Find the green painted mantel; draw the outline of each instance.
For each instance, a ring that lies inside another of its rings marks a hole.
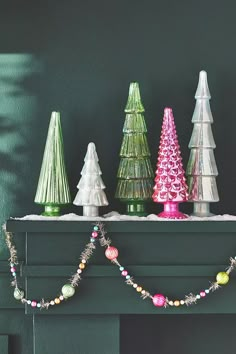
[[[117,267],[111,265],[104,256],[104,250],[98,245],[74,297],[61,305],[42,310],[25,307],[13,298],[13,289],[9,286],[10,278],[7,262],[1,262],[1,285],[0,308],[3,315],[0,321],[0,342],[1,354],[88,354],[110,354],[127,353],[122,342],[122,324],[127,316],[145,316],[152,315],[161,317],[168,315],[177,319],[184,315],[202,315],[207,316],[236,314],[236,283],[234,279],[226,286],[190,307],[168,308],[155,308],[150,300],[142,300],[135,290],[125,284]],[[142,286],[154,294],[160,292],[173,299],[180,298],[191,292],[196,293],[209,286],[209,281],[213,281],[216,273],[226,268],[230,256],[236,255],[236,222],[230,221],[209,222],[175,221],[164,222],[142,221],[108,221],[104,223],[113,245],[119,249],[119,262],[126,267]],[[7,230],[13,232],[20,262],[21,282],[27,292],[27,296],[32,299],[51,299],[58,295],[62,286],[76,269],[79,256],[89,238],[92,228],[92,222],[64,221],[23,221],[11,219],[7,221]]]

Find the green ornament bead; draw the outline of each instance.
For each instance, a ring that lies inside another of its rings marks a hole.
[[[72,297],[74,295],[75,291],[74,287],[70,284],[65,284],[62,288],[62,293],[64,297],[65,298]]]
[[[218,284],[223,285],[227,284],[229,280],[229,275],[225,272],[219,272],[216,277],[216,280]]]
[[[17,300],[21,300],[24,296],[24,291],[22,289],[16,288],[15,287],[14,294],[14,298]]]

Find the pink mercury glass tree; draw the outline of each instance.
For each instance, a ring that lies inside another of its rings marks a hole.
[[[180,212],[178,208],[179,203],[187,201],[188,197],[186,179],[184,175],[185,173],[183,168],[181,155],[175,126],[173,113],[171,108],[165,108],[164,113],[161,136],[158,157],[157,167],[155,181],[154,192],[152,196],[154,202],[160,203],[164,204],[164,211],[158,214],[159,217],[173,219],[183,219],[188,217],[187,215]]]

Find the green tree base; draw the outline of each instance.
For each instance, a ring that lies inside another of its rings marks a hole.
[[[146,216],[148,215],[146,211],[146,207],[144,203],[143,202],[131,201],[133,202],[129,202],[126,207],[127,209],[127,215],[132,216]]]
[[[45,208],[44,212],[40,215],[47,216],[59,216],[61,215],[60,210],[60,206],[50,205],[46,205]]]

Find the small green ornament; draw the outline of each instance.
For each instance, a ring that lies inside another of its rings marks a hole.
[[[22,289],[16,288],[15,287],[14,294],[14,298],[17,300],[21,300],[24,296],[24,291]]]
[[[64,298],[68,298],[73,296],[75,294],[75,290],[73,286],[70,284],[65,284],[62,288],[62,293],[64,297]]]
[[[219,285],[224,285],[228,283],[229,279],[229,275],[225,272],[219,272],[216,277],[216,280]]]

